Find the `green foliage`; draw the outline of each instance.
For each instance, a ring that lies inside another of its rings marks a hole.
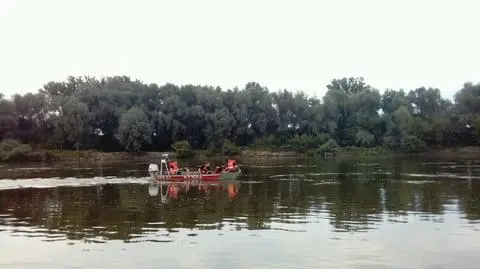
[[[317,136],[301,135],[295,135],[287,141],[287,143],[280,146],[280,148],[287,149],[295,150],[299,151],[304,152],[310,149],[314,149],[324,143],[328,140],[329,136],[325,134],[322,134]]]
[[[0,139],[4,139],[6,138],[13,137],[14,136],[14,132],[18,129],[18,123],[15,114],[15,107],[12,102],[8,101],[9,100],[0,99]]]
[[[326,133],[321,133],[317,135],[313,135],[301,134],[303,135],[296,134],[290,137],[276,137],[272,135],[267,136],[260,139],[253,144],[251,148],[266,149],[273,149],[292,150],[304,152],[310,149],[314,149],[325,142],[330,139],[330,135]]]
[[[253,148],[278,148],[281,144],[281,140],[272,135],[268,135],[259,139],[253,144],[249,145]]]
[[[84,103],[79,101],[79,99],[75,97],[67,97],[62,106],[62,114],[60,120],[61,120],[66,140],[72,143],[77,150],[84,144],[90,132],[90,125],[89,127],[90,115],[88,110],[88,106]]]
[[[360,157],[369,156],[385,156],[393,153],[394,151],[385,147],[380,146],[372,147],[358,147],[354,146],[356,147],[345,147],[341,149],[342,153],[343,154],[347,155],[351,155]]]
[[[177,158],[183,158],[188,157],[193,155],[193,151],[192,150],[189,142],[185,140],[183,140],[181,141],[175,142],[172,146]]]
[[[144,145],[151,142],[152,130],[151,126],[145,113],[139,107],[135,106],[130,109],[125,113],[121,115],[119,127],[118,132],[116,136],[120,143],[120,144],[124,146],[126,150],[131,151],[140,151]]]
[[[305,135],[295,135],[295,136],[291,138],[288,142],[288,146],[289,145],[294,149],[298,150],[303,151],[307,149],[315,146],[315,141],[314,137]]]
[[[241,151],[240,147],[236,146],[235,144],[228,140],[223,144],[222,151],[223,155],[230,156],[234,155],[238,155]]]
[[[23,144],[20,142],[16,140],[11,139],[7,139],[0,142],[0,161],[5,161],[20,160],[23,158],[28,157],[28,156],[32,151],[32,149],[30,145]]]
[[[375,139],[374,135],[364,130],[359,130],[355,135],[355,144],[359,146],[366,147],[370,146],[374,146],[375,140]]]
[[[340,148],[336,141],[334,139],[330,139],[321,145],[315,150],[316,154],[334,153],[339,151]]]
[[[426,145],[424,141],[419,138],[415,136],[409,135],[410,136],[406,136],[401,139],[401,148],[404,152],[411,153],[422,152],[426,150]]]
[[[241,147],[306,151],[323,148],[324,144],[343,147],[373,147],[384,146],[392,149],[413,152],[418,152],[430,147],[442,146],[447,147],[477,145],[480,141],[480,84],[466,83],[455,96],[455,102],[442,98],[439,89],[423,87],[407,91],[387,89],[382,96],[378,90],[367,84],[363,78],[345,78],[333,79],[327,86],[328,90],[321,99],[308,96],[301,92],[295,93],[285,90],[270,93],[267,88],[255,82],[249,82],[242,88],[224,90],[208,86],[188,85],[178,86],[170,84],[159,86],[155,84],[146,84],[125,76],[116,76],[99,79],[91,77],[70,77],[64,82],[48,82],[38,93],[17,94],[10,99],[0,98],[0,140],[12,138],[21,142],[50,149],[94,149],[108,151],[169,150],[177,141],[186,141],[191,149],[208,151],[214,153],[234,154]]]
[[[399,142],[396,137],[392,136],[384,136],[382,140],[382,145],[386,147],[387,148],[394,149],[399,148],[400,144],[400,140]]]
[[[335,79],[327,86],[328,90],[324,98],[326,117],[325,121],[329,123],[331,131],[341,146],[373,144],[375,140],[374,134],[381,135],[379,128],[381,124],[381,119],[378,113],[378,109],[380,109],[381,97],[379,91],[372,88],[364,82],[363,78],[344,78],[339,80]]]

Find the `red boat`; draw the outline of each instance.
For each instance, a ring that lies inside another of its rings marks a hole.
[[[235,160],[229,160],[229,163],[226,168],[218,172],[196,171],[191,171],[188,169],[180,170],[175,162],[168,161],[168,155],[162,156],[160,167],[156,164],[149,164],[148,171],[153,180],[162,181],[208,181],[229,180],[236,179],[241,173],[241,169],[237,166]]]

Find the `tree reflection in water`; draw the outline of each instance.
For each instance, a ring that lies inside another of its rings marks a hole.
[[[333,232],[365,232],[390,223],[409,222],[412,216],[419,216],[420,221],[442,222],[446,215],[451,214],[458,219],[462,218],[476,224],[480,219],[480,181],[470,179],[478,175],[478,171],[471,168],[472,164],[450,168],[451,174],[471,176],[466,180],[440,178],[439,167],[443,164],[437,164],[437,168],[432,168],[417,161],[397,161],[385,164],[377,160],[375,164],[364,164],[358,161],[334,162],[318,161],[311,166],[294,164],[290,166],[256,164],[243,179],[219,184],[177,183],[155,183],[107,184],[96,186],[8,189],[0,190],[0,228],[13,235],[46,237],[50,240],[93,240],[99,242],[110,240],[120,240],[128,242],[146,237],[166,236],[181,231],[190,234],[205,230],[281,229],[287,231],[302,231],[311,223],[323,222],[329,224]]]

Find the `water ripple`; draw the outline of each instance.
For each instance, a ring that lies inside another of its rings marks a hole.
[[[104,177],[82,178],[43,178],[21,179],[0,179],[0,190],[22,189],[31,188],[45,188],[68,187],[75,187],[96,186],[108,184],[147,184],[151,183],[150,178],[146,177],[142,178],[128,177]]]

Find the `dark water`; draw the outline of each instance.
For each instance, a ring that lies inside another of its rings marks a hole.
[[[176,184],[152,185],[146,176],[146,164],[103,164],[63,167],[0,167],[0,230],[0,268],[252,268],[480,268],[480,161],[397,159],[372,158],[362,159],[326,160],[322,159],[242,160],[244,175],[238,180],[219,185]]]

